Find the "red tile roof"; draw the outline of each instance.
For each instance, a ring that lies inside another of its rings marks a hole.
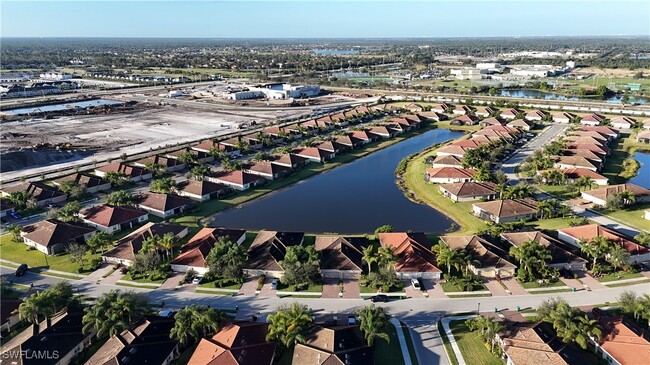
[[[394,232],[392,233],[379,233],[378,237],[381,245],[384,247],[391,247],[398,260],[394,264],[396,272],[442,272],[436,265],[436,260],[435,256],[430,249],[431,245],[428,241],[423,233],[416,233]]]

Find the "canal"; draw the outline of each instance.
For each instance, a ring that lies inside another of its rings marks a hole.
[[[638,151],[633,155],[631,157],[639,162],[641,166],[636,176],[628,181],[634,184],[650,189],[650,152],[640,152]]]
[[[442,129],[436,129],[408,139],[345,165],[315,176],[282,190],[267,195],[261,198],[234,208],[228,209],[213,216],[211,226],[257,230],[264,229],[271,230],[350,234],[367,233],[373,232],[377,227],[386,224],[394,226],[398,230],[409,230],[431,233],[444,233],[454,222],[443,214],[428,206],[414,203],[407,199],[395,184],[394,172],[400,160],[409,155],[432,145],[461,137],[463,133]]]

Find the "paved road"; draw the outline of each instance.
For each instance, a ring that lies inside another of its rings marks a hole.
[[[529,156],[535,151],[539,149],[562,133],[568,126],[559,124],[553,124],[541,133],[540,133],[530,141],[517,150],[511,157],[503,162],[501,166],[501,169],[506,175],[512,184],[514,184],[519,180],[515,173],[515,168],[519,165]]]

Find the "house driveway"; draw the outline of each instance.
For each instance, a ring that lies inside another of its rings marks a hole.
[[[504,296],[508,295],[506,291],[496,279],[492,278],[483,278],[483,283],[493,296]]]
[[[245,295],[254,296],[257,289],[258,281],[259,276],[254,276],[252,277],[246,277],[245,281],[240,289],[239,294],[241,295]]]
[[[358,279],[344,279],[343,281],[344,289],[343,294],[343,298],[357,299],[360,298],[360,294],[359,281]]]
[[[591,289],[602,289],[606,287],[602,284],[596,279],[585,271],[575,271],[579,278],[583,283],[585,285]]]
[[[102,280],[102,284],[111,285],[115,285],[117,281],[122,279],[122,277],[126,275],[121,273],[121,269],[122,268],[115,270],[112,274]]]
[[[185,273],[177,272],[179,273],[174,273],[165,280],[158,289],[172,289],[176,288],[179,284],[180,281],[184,278],[186,274]]]
[[[443,290],[441,284],[440,286],[440,282],[430,279],[421,279],[422,284],[424,288],[427,292],[430,298],[447,298],[447,297]]]
[[[330,278],[323,278],[323,283],[322,298],[338,298],[339,292],[339,283],[338,285],[339,280],[338,279]]]
[[[340,289],[339,282],[342,280],[335,278],[323,278],[323,285],[322,298],[338,298]],[[360,297],[359,280],[357,279],[342,279],[343,287],[343,294],[342,298],[358,299]]]
[[[404,285],[404,290],[407,298],[424,298],[424,293],[420,290],[414,289],[412,285],[411,284],[410,280],[402,280],[402,281]]]
[[[271,287],[271,283],[273,279],[272,277],[266,277],[264,284],[260,292],[259,296],[266,297],[273,297],[277,296],[277,290],[272,290]]]
[[[511,293],[513,295],[527,295],[528,293],[514,277],[509,277],[507,278],[502,278],[502,282],[508,289]]]
[[[113,268],[113,264],[103,263],[100,267],[100,268],[92,272],[83,278],[82,280],[95,283],[95,282],[103,280],[103,276],[110,272]]]
[[[563,278],[561,275],[559,278],[561,282],[562,282],[567,286],[570,288],[576,288],[576,290],[582,290],[583,288],[583,284],[578,281],[577,279],[569,278]]]

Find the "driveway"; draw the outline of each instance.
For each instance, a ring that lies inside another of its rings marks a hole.
[[[339,279],[329,278],[325,278],[324,277],[323,282],[322,298],[339,298],[340,287],[339,286]]]
[[[122,273],[121,268],[116,270],[112,273],[112,274],[105,278],[101,281],[101,284],[110,285],[115,285],[117,281],[122,279],[122,277],[126,275]]]
[[[422,284],[425,290],[427,291],[429,298],[447,298],[446,294],[444,292],[440,284],[441,283],[434,280],[428,279],[421,279]]]
[[[561,276],[559,278],[564,284],[570,288],[576,288],[576,290],[581,290],[583,289],[583,285],[579,280],[571,278],[565,278]]]
[[[504,296],[508,295],[506,291],[502,286],[496,279],[490,278],[484,278],[483,283],[493,296]]]
[[[438,331],[438,322],[444,313],[440,312],[431,312],[427,314],[427,318],[420,319],[406,318],[401,320],[409,327],[410,333],[419,364],[425,365],[431,364],[450,365],[444,346],[443,342]]]
[[[113,271],[113,265],[111,264],[103,263],[100,267],[100,268],[92,272],[82,279],[82,280],[90,282],[95,282],[100,281],[102,280],[104,275],[108,274],[112,269]]]
[[[528,294],[528,293],[518,281],[513,277],[508,277],[510,278],[502,278],[502,282],[507,288],[511,293],[513,295],[524,295]]]
[[[257,289],[258,283],[258,276],[253,276],[255,277],[246,277],[245,281],[240,289],[239,294],[241,295],[245,295],[254,296]]]
[[[178,286],[180,281],[183,280],[186,274],[185,273],[177,272],[179,273],[174,273],[165,280],[158,289],[174,289]]]
[[[265,278],[264,284],[260,292],[259,296],[266,297],[276,297],[277,295],[277,290],[272,290],[271,287],[271,283],[273,279],[274,278],[268,277]]]
[[[324,278],[323,285],[322,298],[339,298],[340,287],[339,282],[342,280],[335,278]],[[359,280],[357,279],[342,279],[343,289],[343,294],[342,298],[350,298],[357,299],[360,297]]]
[[[585,285],[588,287],[593,290],[596,289],[602,289],[606,287],[591,275],[584,271],[575,271],[578,275],[578,277],[583,283]]]

